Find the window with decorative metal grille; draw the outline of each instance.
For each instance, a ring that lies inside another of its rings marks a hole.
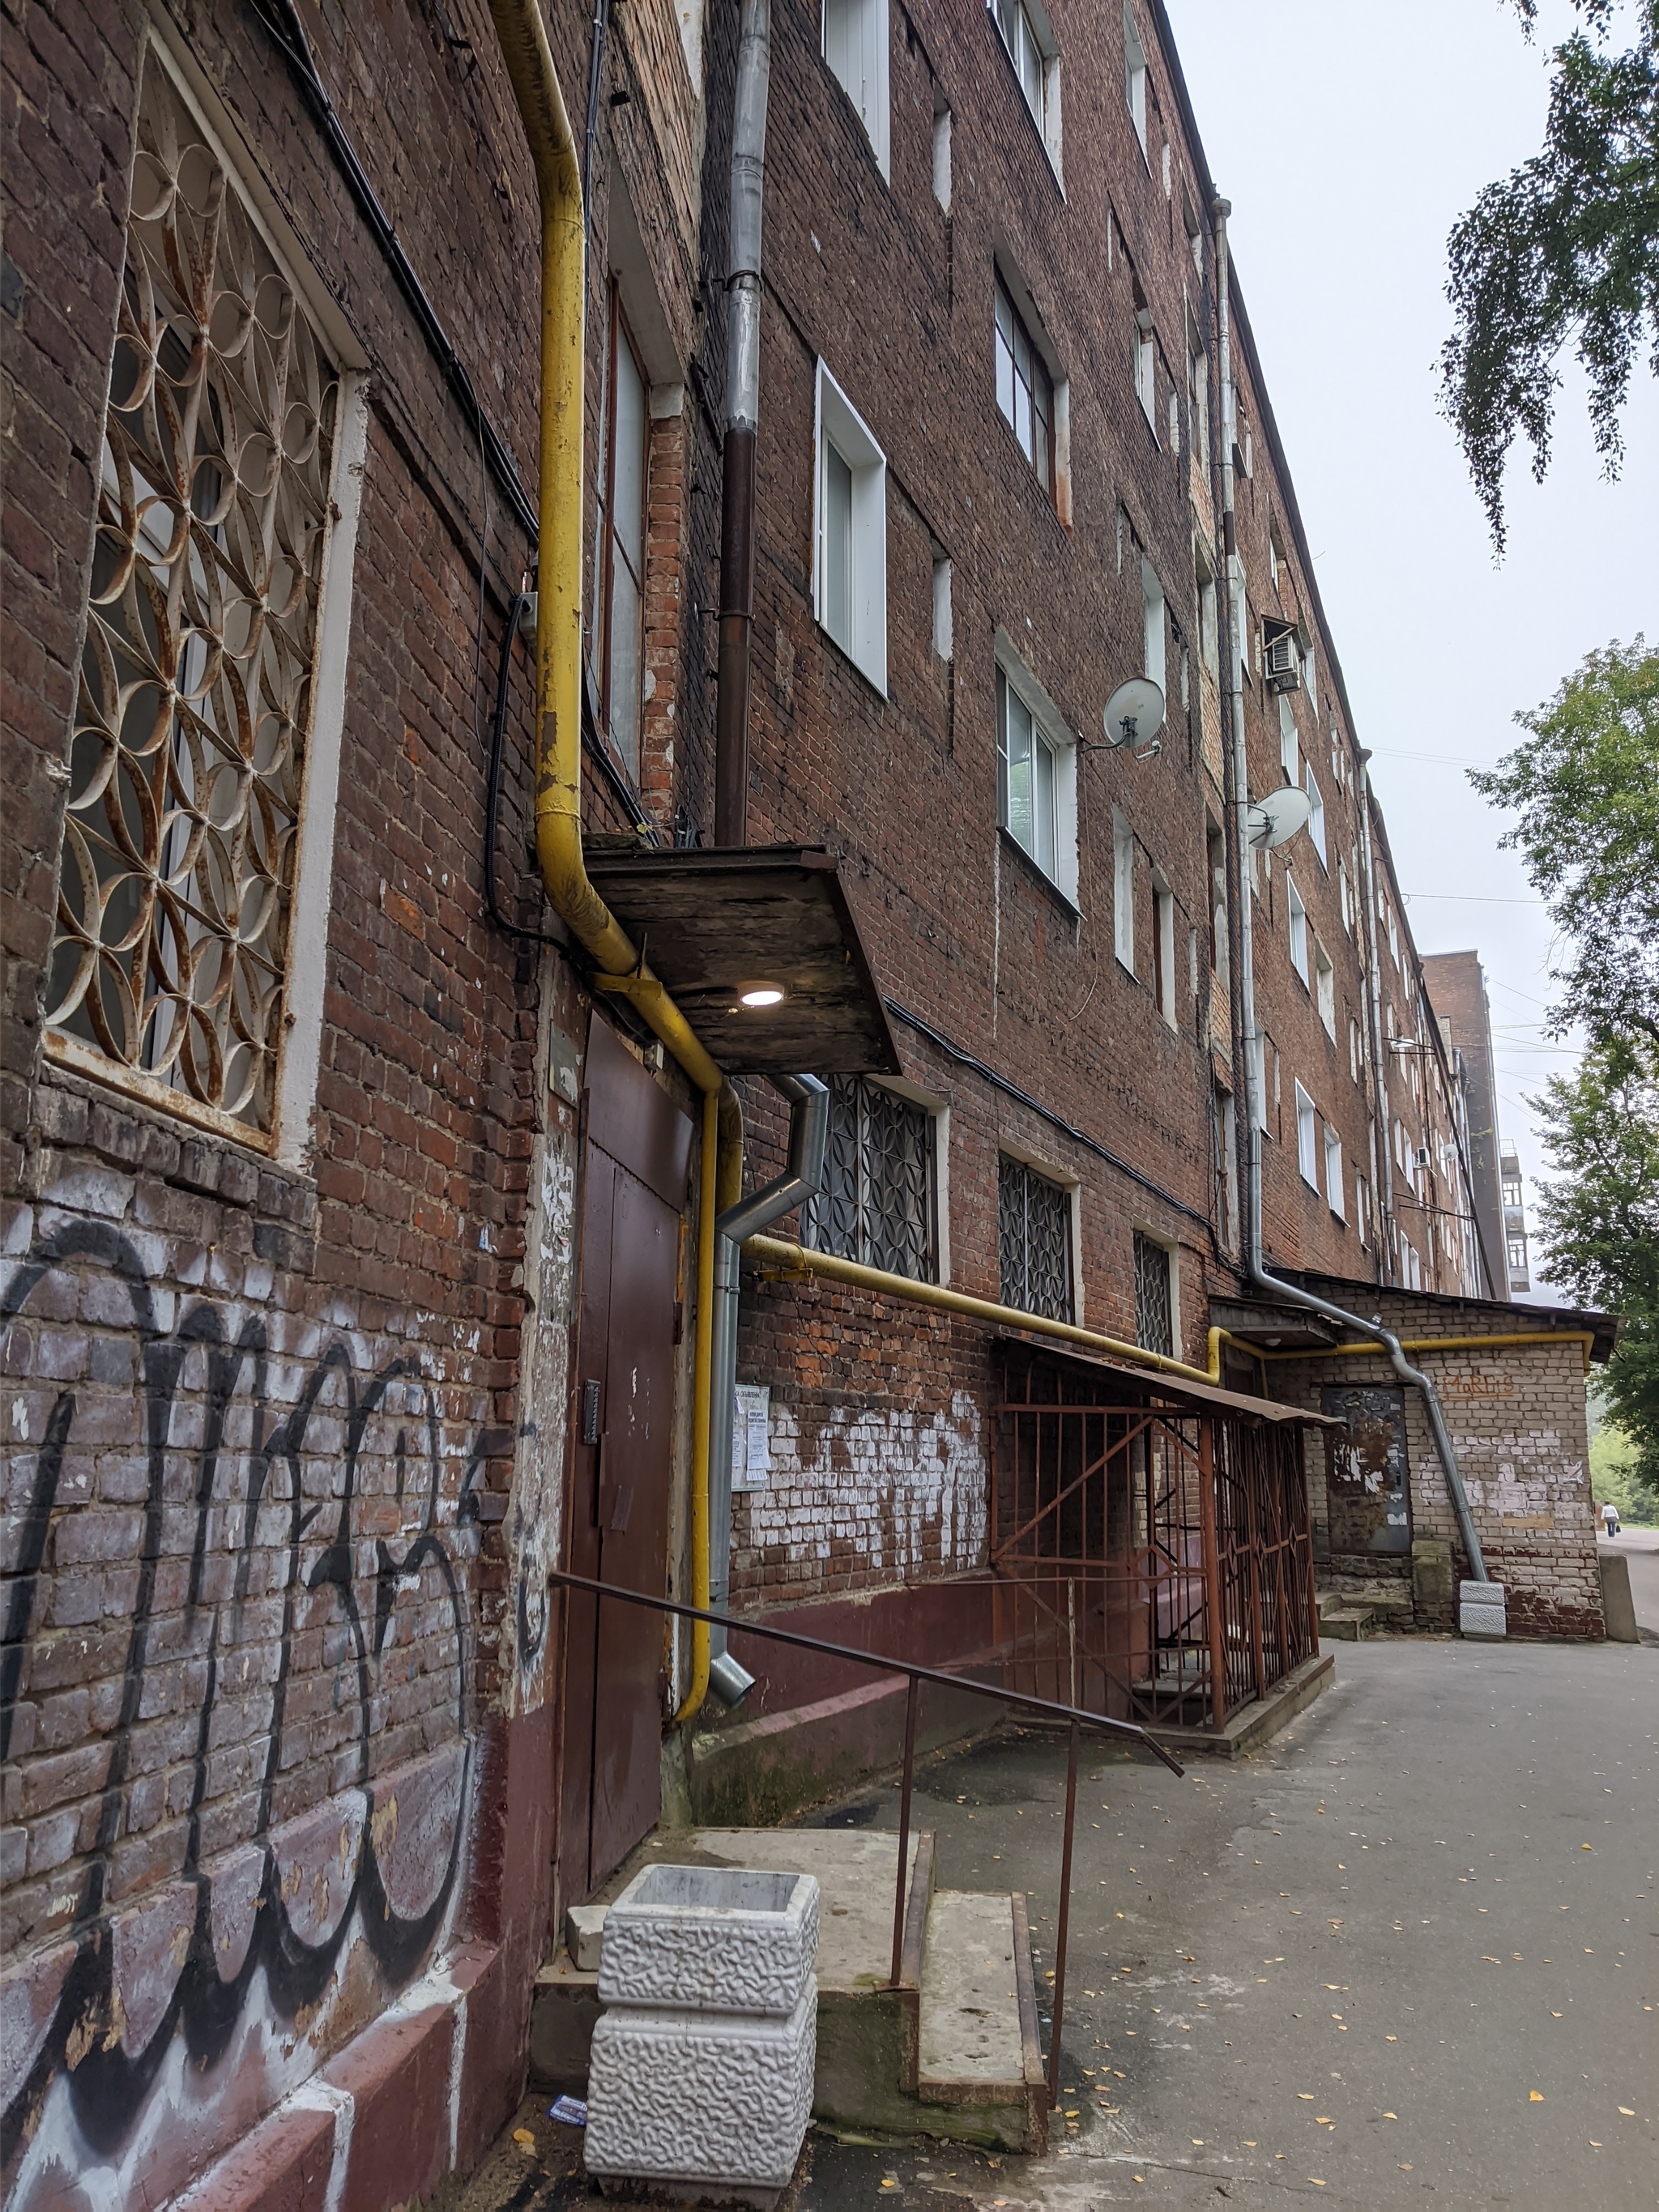
[[[1171,1357],[1175,1352],[1170,1258],[1167,1248],[1138,1231],[1133,1237],[1137,1341],[1144,1348]]]
[[[804,1240],[809,1247],[924,1282],[938,1279],[933,1116],[926,1108],[861,1078],[830,1079],[830,1111],[823,1189],[804,1211]]]
[[[206,1123],[268,1144],[275,1124],[335,453],[340,429],[341,378],[238,186],[152,47],[144,69],[122,287],[100,470],[97,536],[72,745],[46,1021],[50,1049],[61,1060]]]
[[[1073,1317],[1070,1191],[1022,1162],[1002,1155],[999,1161],[1001,1290],[1004,1302],[1021,1310],[1067,1322]]]

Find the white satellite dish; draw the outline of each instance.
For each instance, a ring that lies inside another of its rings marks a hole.
[[[1130,746],[1137,757],[1145,757],[1156,748],[1153,743],[1164,719],[1165,702],[1162,689],[1152,679],[1143,677],[1129,679],[1117,687],[1106,704],[1103,716],[1109,745],[1115,747]]]
[[[1247,811],[1247,835],[1249,845],[1254,849],[1272,849],[1283,844],[1307,825],[1311,813],[1311,800],[1305,789],[1289,784],[1250,803]]]

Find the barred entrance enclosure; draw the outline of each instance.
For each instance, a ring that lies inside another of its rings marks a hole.
[[[1162,1381],[1035,1357],[1011,1362],[1003,1401],[993,1409],[991,1565],[995,1583],[996,1631],[1013,1686],[1097,1712],[1153,1724],[1223,1726],[1229,1714],[1270,1691],[1318,1649],[1311,1540],[1297,1417],[1247,1411],[1251,1401],[1165,1387]]]

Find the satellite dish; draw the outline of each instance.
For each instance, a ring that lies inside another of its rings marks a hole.
[[[1127,745],[1133,748],[1136,757],[1144,757],[1157,748],[1153,743],[1164,719],[1165,703],[1163,690],[1149,678],[1131,678],[1117,687],[1108,701],[1103,715],[1109,744],[1115,748]]]
[[[1289,784],[1249,804],[1247,811],[1247,836],[1249,845],[1254,849],[1272,849],[1285,842],[1308,824],[1311,811],[1311,800],[1305,789]]]

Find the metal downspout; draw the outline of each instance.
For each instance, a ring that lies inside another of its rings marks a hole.
[[[710,1451],[710,1606],[717,1613],[728,1610],[732,1490],[741,1247],[744,1240],[801,1205],[822,1188],[829,1120],[830,1090],[814,1075],[773,1077],[774,1087],[792,1102],[788,1162],[784,1173],[746,1200],[723,1209],[715,1224],[715,1275],[713,1340],[713,1403]],[[754,1678],[728,1654],[725,1626],[712,1627],[709,1688],[727,1707],[737,1705],[753,1686]]]
[[[749,758],[748,739],[755,568],[754,523],[757,441],[760,398],[760,313],[764,159],[769,74],[769,0],[742,0],[730,175],[726,434],[723,452],[720,588],[717,682],[714,843],[721,848],[745,845]]]
[[[1242,661],[1233,590],[1232,557],[1236,545],[1235,484],[1231,440],[1237,407],[1231,359],[1226,224],[1231,204],[1218,198],[1215,204],[1219,347],[1225,403],[1224,429],[1224,541],[1228,556],[1224,617],[1234,709],[1232,735],[1238,869],[1239,948],[1248,1121],[1245,1263],[1252,1284],[1270,1295],[1364,1333],[1368,1329],[1382,1343],[1395,1373],[1421,1395],[1474,1581],[1489,1581],[1461,1474],[1436,1390],[1429,1376],[1409,1364],[1398,1337],[1382,1328],[1379,1315],[1367,1321],[1269,1273],[1263,1261],[1261,1136],[1263,1066],[1255,1012],[1251,885],[1247,877],[1249,787],[1248,757],[1243,715]],[[1369,805],[1362,769],[1362,799],[1364,803],[1369,882]]]
[[[585,216],[579,159],[538,0],[490,0],[491,14],[534,165],[541,216],[540,424],[538,443],[535,835],[538,856],[550,902],[598,965],[594,987],[627,998],[702,1094],[690,1530],[694,1604],[707,1610],[708,1589],[708,1492],[714,1220],[722,1176],[736,1187],[729,1155],[742,1130],[726,1079],[587,877],[581,842],[580,686],[585,331]],[[708,1626],[695,1623],[691,1683],[677,1719],[694,1715],[706,1695],[708,1663]]]
[[[1369,752],[1359,748],[1360,850],[1364,873],[1364,894],[1366,916],[1370,1040],[1376,1100],[1375,1129],[1381,1158],[1382,1234],[1379,1239],[1385,1283],[1395,1284],[1397,1268],[1397,1241],[1394,1194],[1386,1049],[1382,1026],[1380,958],[1368,768]]]

